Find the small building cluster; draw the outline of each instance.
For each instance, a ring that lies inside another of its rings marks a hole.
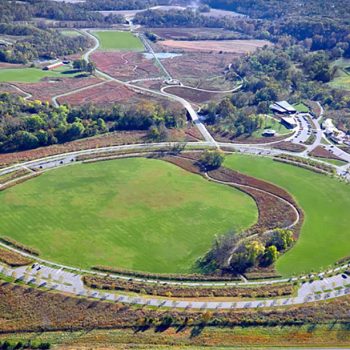
[[[269,106],[271,110],[279,115],[281,119],[281,122],[289,128],[294,128],[297,126],[297,122],[295,118],[297,111],[295,108],[286,101],[278,101]]]
[[[322,127],[324,130],[325,135],[331,140],[337,144],[345,144],[350,145],[350,140],[344,132],[336,128],[333,123],[333,119],[328,118],[322,123]]]
[[[64,65],[64,62],[60,61],[56,61],[58,62],[55,62],[51,64],[44,67],[43,70],[51,70],[59,67]]]

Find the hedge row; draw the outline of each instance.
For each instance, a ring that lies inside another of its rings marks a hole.
[[[83,276],[84,283],[89,287],[94,289],[111,290],[118,290],[129,291],[144,294],[171,297],[191,297],[239,297],[244,298],[269,297],[273,297],[291,295],[293,292],[293,288],[292,284],[281,284],[265,285],[249,287],[236,286],[214,287],[205,287],[199,286],[193,287],[164,284],[152,284],[129,280],[118,279],[118,280],[108,277],[101,277],[87,275]]]

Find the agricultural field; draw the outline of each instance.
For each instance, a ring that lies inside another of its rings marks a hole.
[[[350,91],[350,59],[339,59],[333,63],[333,67],[336,67],[337,69],[334,79],[328,84],[332,87]]]
[[[94,265],[105,265],[151,272],[177,273],[190,272],[197,258],[204,254],[210,247],[215,236],[233,230],[243,230],[257,221],[257,207],[252,198],[242,192],[226,186],[211,183],[199,176],[188,172],[172,164],[158,160],[130,158],[119,160],[76,165],[50,171],[38,177],[4,191],[0,193],[0,230],[3,234],[39,250],[41,257],[66,264],[88,268]]]
[[[116,31],[108,30],[110,31],[94,31],[93,34],[96,35],[100,42],[100,50],[104,51],[105,50],[110,51],[108,50],[115,51],[126,51],[124,50],[133,51],[142,51],[144,48],[142,43],[139,38],[134,35],[130,32]]]
[[[183,28],[148,28],[148,31],[155,34],[159,37],[166,40],[195,40],[206,39],[206,40],[210,39],[214,40],[218,38],[223,39],[223,38],[230,39],[235,38],[238,33],[237,33],[219,28],[192,28],[189,31],[188,28]]]
[[[348,225],[348,215],[350,208],[350,187],[335,179],[293,166],[276,162],[266,158],[254,158],[250,156],[234,155],[226,159],[225,166],[273,183],[287,190],[296,200],[305,213],[305,219],[300,236],[295,246],[278,260],[276,266],[278,272],[285,276],[295,275],[323,269],[349,254],[350,244],[348,237],[349,230]]]
[[[200,41],[202,40],[190,41],[170,40],[160,41],[159,45],[160,45],[169,49],[178,49],[195,52],[199,51],[204,52],[216,52],[233,53],[239,55],[245,54],[253,52],[257,49],[265,46],[269,46],[272,44],[270,42],[263,40],[208,40]]]
[[[46,77],[60,78],[67,77],[73,77],[79,75],[81,73],[71,69],[68,65],[64,67],[60,67],[54,70],[46,71],[36,68],[24,68],[4,69],[0,69],[0,82],[37,82]]]

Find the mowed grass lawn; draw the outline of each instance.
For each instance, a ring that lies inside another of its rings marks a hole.
[[[265,117],[264,120],[262,127],[255,131],[252,135],[252,136],[256,138],[260,138],[263,137],[264,132],[268,129],[272,129],[276,131],[278,135],[284,135],[292,132],[291,131],[291,130],[286,128],[280,121],[275,119],[276,118],[269,117]]]
[[[75,71],[70,67],[63,66],[51,71],[45,71],[41,69],[35,68],[28,68],[0,69],[0,82],[36,82],[40,81],[43,77],[72,77],[81,73]]]
[[[290,165],[275,162],[270,159],[239,155],[228,156],[225,162],[225,166],[268,181],[280,186],[291,193],[305,212],[305,221],[299,238],[295,246],[277,261],[277,270],[284,276],[319,270],[335,262],[339,259],[349,255],[350,249],[350,228],[349,224],[350,202],[350,186],[329,177]]]
[[[40,250],[41,257],[65,264],[88,268],[94,265],[104,265],[160,273],[190,272],[194,262],[210,248],[216,234],[223,234],[232,229],[244,229],[255,223],[257,219],[257,209],[254,201],[243,193],[230,187],[209,182],[201,177],[185,171],[172,164],[159,160],[135,158],[77,165],[56,169],[0,193],[0,233]]]
[[[93,34],[99,39],[100,43],[99,50],[117,50],[115,51],[124,50],[129,50],[142,51],[144,48],[142,43],[139,38],[130,32],[118,31],[94,31]]]

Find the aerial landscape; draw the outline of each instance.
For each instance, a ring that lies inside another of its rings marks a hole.
[[[0,349],[190,349],[350,348],[350,1],[340,0],[119,0],[1,0],[0,9]]]

